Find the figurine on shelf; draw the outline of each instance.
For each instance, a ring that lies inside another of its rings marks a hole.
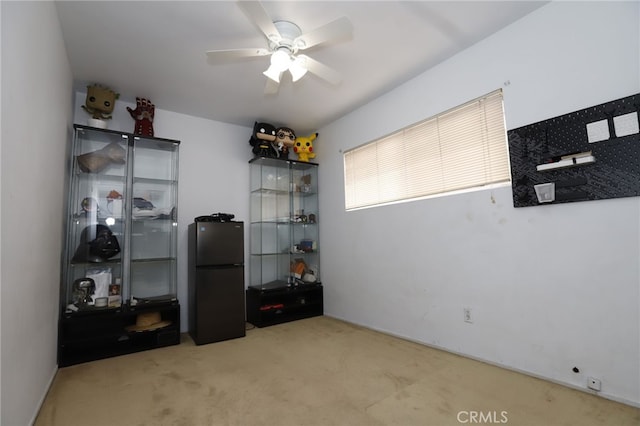
[[[281,127],[276,130],[276,146],[280,153],[280,158],[286,160],[288,159],[289,151],[293,148],[296,138],[295,132],[291,129],[286,127]]]
[[[154,137],[154,132],[153,123],[155,112],[155,105],[149,100],[144,98],[136,97],[136,109],[133,110],[127,106],[127,110],[135,121],[134,134],[145,136]]]
[[[296,258],[290,262],[290,272],[293,277],[298,279],[302,279],[302,278],[306,272],[307,268],[307,266],[305,262],[302,258]]]
[[[93,127],[102,128],[107,128],[106,123],[104,120],[112,118],[112,113],[114,109],[116,99],[119,99],[119,94],[101,85],[95,84],[87,87],[87,92],[85,104],[81,107],[92,116],[87,123]]]
[[[91,214],[95,215],[99,210],[99,205],[97,201],[93,198],[91,197],[85,197],[81,202],[81,207],[83,214],[87,215],[91,215]]]
[[[317,155],[313,152],[313,141],[318,137],[318,132],[307,137],[297,137],[293,149],[298,156],[298,161],[308,162]]]
[[[308,175],[303,175],[300,180],[299,191],[305,193],[309,193],[311,190],[311,180],[312,178],[310,174]]]
[[[248,143],[253,147],[252,150],[253,154],[257,157],[277,158],[280,154],[275,145],[276,137],[276,127],[268,123],[256,122],[255,121],[252,135]]]
[[[85,277],[74,280],[72,289],[74,302],[75,307],[83,307],[93,302],[93,297],[92,297],[95,293],[96,286],[95,285],[95,281],[91,278]]]

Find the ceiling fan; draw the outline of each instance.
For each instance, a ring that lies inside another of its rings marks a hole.
[[[340,73],[304,54],[298,54],[298,52],[328,41],[341,38],[350,35],[352,31],[352,25],[347,17],[339,18],[312,31],[305,33],[294,23],[289,21],[273,21],[259,1],[238,1],[238,4],[244,12],[257,26],[267,39],[269,47],[263,48],[247,48],[207,51],[208,63],[214,64],[246,58],[266,56],[270,54],[270,66],[262,73],[268,78],[265,93],[276,93],[283,72],[289,70],[293,82],[299,81],[308,71],[333,84],[339,84],[341,80]]]

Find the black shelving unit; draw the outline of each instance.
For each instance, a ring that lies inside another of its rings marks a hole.
[[[59,323],[59,334],[58,363],[59,367],[65,367],[77,364],[166,346],[180,344],[180,306],[176,301],[171,303],[146,305],[141,307],[134,307],[124,306],[120,309],[99,309],[63,315]],[[128,331],[127,327],[135,325],[138,314],[152,311],[160,313],[162,321],[171,321],[169,325],[158,329],[145,331]]]
[[[246,290],[247,310],[247,316],[248,322],[258,327],[264,327],[296,320],[323,315],[323,288],[320,284],[264,290],[259,288],[250,287]]]
[[[75,125],[68,175],[68,198],[59,305],[58,362],[59,367],[180,343],[180,308],[177,296],[177,233],[178,217],[177,206],[179,141],[150,137],[79,125]]]
[[[306,162],[259,157],[250,160],[250,282],[246,291],[247,315],[248,321],[258,327],[262,327],[300,319],[323,315],[323,288],[320,272],[319,211],[318,164]]]

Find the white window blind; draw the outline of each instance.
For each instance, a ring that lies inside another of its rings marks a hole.
[[[489,94],[385,137],[344,153],[345,189],[345,204],[347,209],[351,209],[422,197],[430,195],[509,181],[510,177],[508,150],[503,112],[502,91],[498,90]]]

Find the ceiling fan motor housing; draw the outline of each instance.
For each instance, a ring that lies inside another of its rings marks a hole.
[[[283,48],[288,50],[291,55],[296,54],[298,50],[305,47],[302,40],[295,40],[302,35],[301,29],[294,23],[287,21],[275,21],[274,25],[280,34],[280,38],[275,37],[270,40],[270,49],[274,52]]]

